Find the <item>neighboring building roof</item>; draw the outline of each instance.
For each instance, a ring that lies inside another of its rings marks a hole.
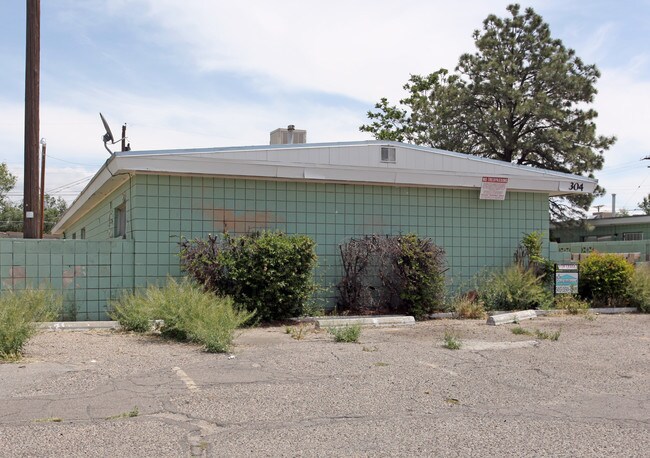
[[[213,148],[117,152],[104,164],[53,229],[53,233],[61,233],[134,174],[148,174],[199,175],[329,182],[346,182],[403,186],[417,186],[480,189],[483,176],[508,178],[507,189],[511,191],[540,192],[553,196],[578,193],[592,193],[597,184],[597,180],[579,176],[529,167],[470,155],[402,143],[375,140],[371,141]],[[382,147],[394,148],[394,160],[382,161],[381,153]]]
[[[650,215],[633,215],[627,216],[601,218],[585,219],[578,221],[589,226],[597,227],[614,226],[634,225],[641,224],[650,224]],[[555,225],[551,225],[551,229],[553,229]]]

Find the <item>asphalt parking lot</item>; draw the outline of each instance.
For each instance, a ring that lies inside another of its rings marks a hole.
[[[510,330],[517,325],[486,326],[483,321],[446,320],[423,322],[408,328],[364,329],[359,343],[335,343],[329,333],[306,326],[301,340],[294,339],[283,327],[243,329],[231,354],[207,354],[194,345],[111,331],[48,331],[38,334],[29,344],[23,361],[0,365],[0,456],[423,456],[647,456],[650,420],[650,315],[600,315],[591,320],[581,316],[543,317],[521,323],[522,328],[561,333],[558,341],[540,340],[534,335],[515,335]],[[457,335],[462,344],[460,351],[443,348],[444,333]]]

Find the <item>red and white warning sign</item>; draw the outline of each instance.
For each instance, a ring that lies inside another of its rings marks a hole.
[[[482,179],[481,189],[479,198],[485,200],[504,200],[505,198],[507,187],[508,182],[508,178],[496,177],[487,177],[483,176]]]

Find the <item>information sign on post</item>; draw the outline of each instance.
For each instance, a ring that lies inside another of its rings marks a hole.
[[[575,294],[578,292],[579,274],[579,268],[577,264],[555,264],[555,294]]]
[[[480,194],[479,199],[486,200],[505,200],[506,193],[508,181],[508,178],[498,177],[490,177],[484,176],[482,179]]]

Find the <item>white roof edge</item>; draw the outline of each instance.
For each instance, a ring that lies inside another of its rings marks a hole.
[[[231,176],[246,178],[257,178],[336,182],[348,182],[414,186],[469,188],[479,188],[481,175],[476,173],[452,174],[443,171],[369,167],[364,167],[362,179],[358,174],[361,166],[263,161],[213,158],[215,164],[220,164],[217,172],[195,163],[193,167],[177,161],[173,167],[164,166],[165,156],[218,153],[222,152],[328,148],[380,145],[394,146],[443,155],[463,160],[482,162],[501,168],[510,179],[508,190],[530,192],[543,192],[553,196],[574,193],[560,188],[560,183],[577,182],[585,185],[585,192],[592,192],[598,180],[581,176],[518,165],[490,159],[426,147],[390,141],[372,140],[365,141],[284,145],[269,145],[236,147],[116,152],[99,170],[53,228],[52,233],[60,234],[89,211],[93,207],[86,208],[101,189],[106,196],[127,179],[114,179],[117,175],[137,173],[156,173],[169,174]],[[531,175],[535,176],[536,186],[530,186],[523,182],[532,179]],[[516,177],[524,171],[527,177]],[[108,182],[110,187],[103,189]],[[506,173],[510,169],[514,174]]]
[[[122,184],[129,176],[119,172],[111,172],[109,165],[115,160],[115,156],[111,156],[102,166],[80,193],[70,206],[51,230],[52,234],[61,234],[67,227],[75,222],[85,215],[91,208],[84,209],[84,206],[103,189],[108,182],[113,179],[112,186],[104,192],[111,192]]]
[[[597,179],[556,171],[531,167],[463,153],[456,152],[425,146],[386,140],[362,140],[360,141],[311,143],[290,144],[256,145],[223,147],[156,150],[151,150],[116,152],[115,155],[119,157],[194,154],[203,154],[223,152],[241,152],[288,149],[339,148],[344,148],[352,146],[360,146],[381,145],[394,146],[443,155],[469,161],[482,162],[503,167],[555,176],[570,177],[586,182],[592,182],[597,183]]]

